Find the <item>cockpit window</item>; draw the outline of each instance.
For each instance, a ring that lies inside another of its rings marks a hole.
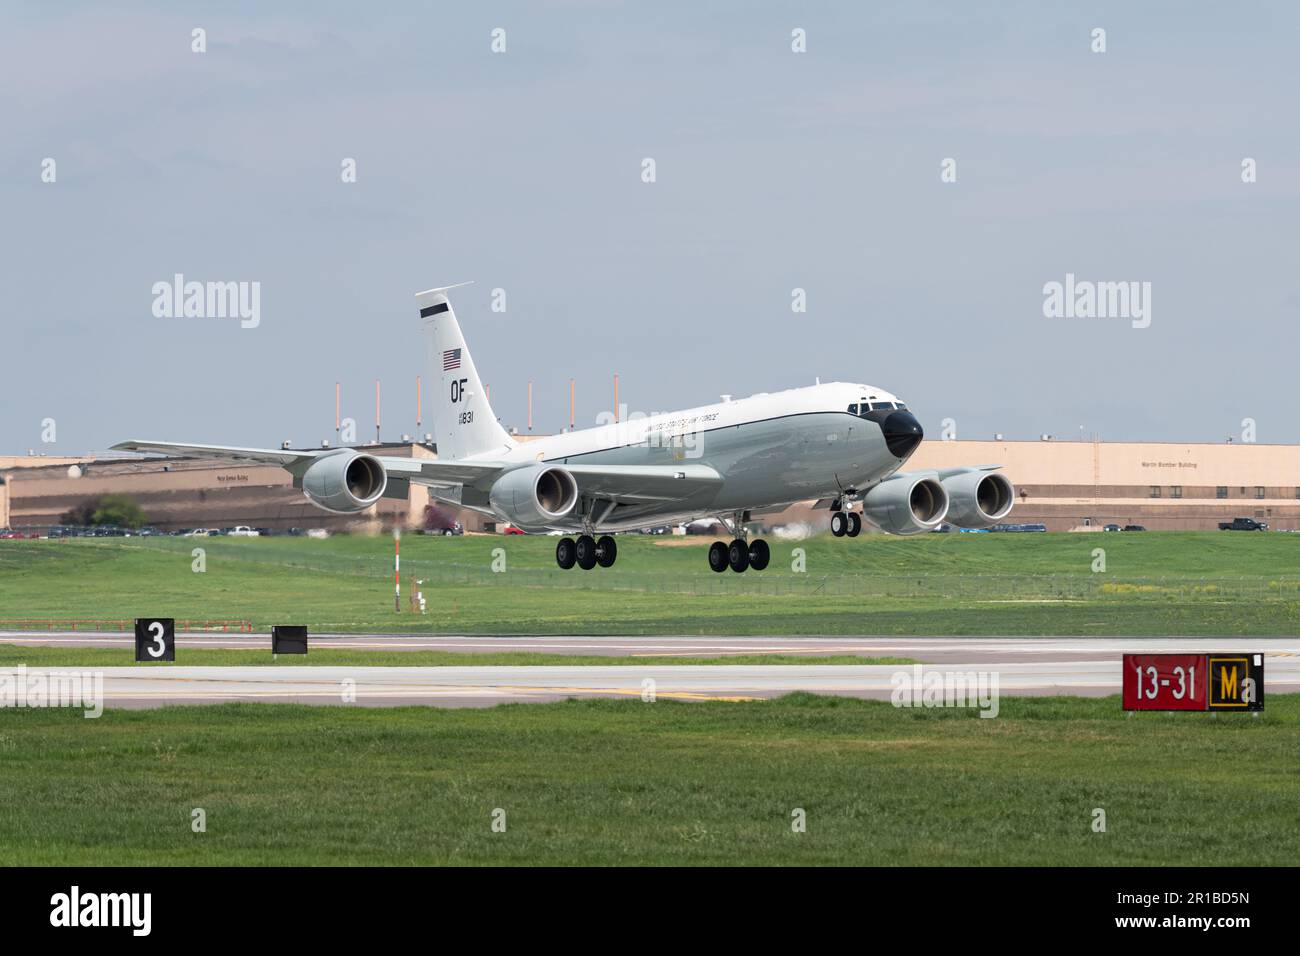
[[[891,402],[874,402],[870,405],[872,410],[889,410],[894,408],[894,404]]]
[[[907,407],[905,403],[899,402],[896,405],[896,409],[901,410],[906,410]]]
[[[858,415],[859,409],[859,405],[855,403],[848,406],[848,412],[853,415]]]

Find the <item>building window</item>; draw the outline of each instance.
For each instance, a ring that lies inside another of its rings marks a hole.
[[[1170,491],[1170,497],[1178,499],[1182,498],[1183,494],[1182,486],[1171,486]]]
[[[1300,500],[1300,486],[1295,487],[1295,497]]]
[[[1149,496],[1152,498],[1161,498],[1161,491],[1160,486],[1150,486],[1150,492]]]
[[[1221,499],[1226,499],[1228,496],[1228,491],[1227,486],[1216,486],[1216,498]],[[1300,497],[1300,488],[1297,488],[1297,497]]]
[[[1265,498],[1265,486],[1256,486],[1255,491],[1255,495],[1256,499],[1261,499]]]

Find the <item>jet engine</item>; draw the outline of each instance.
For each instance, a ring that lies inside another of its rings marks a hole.
[[[901,475],[874,486],[863,496],[863,516],[885,532],[898,535],[918,534],[932,530],[943,521],[949,507],[949,497],[943,485],[933,476],[913,476]]]
[[[985,528],[996,524],[1010,512],[1014,502],[1014,489],[1010,480],[1000,473],[972,471],[946,478],[941,482],[951,501],[947,520],[958,527],[969,528]]]
[[[578,499],[577,483],[572,474],[564,468],[538,464],[512,470],[498,478],[489,491],[489,503],[496,512],[521,528],[546,528],[573,511]]]
[[[357,513],[375,504],[383,495],[387,482],[387,474],[381,462],[370,454],[339,452],[316,458],[303,474],[301,483],[304,493],[313,504],[331,512],[347,514]]]

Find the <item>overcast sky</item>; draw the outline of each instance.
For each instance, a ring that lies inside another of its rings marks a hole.
[[[867,381],[903,396],[934,438],[949,417],[961,438],[1077,438],[1081,427],[1111,440],[1222,440],[1255,418],[1260,442],[1300,442],[1296,381],[1300,366],[1300,76],[1296,4],[835,3],[130,3],[6,3],[0,16],[0,253],[6,290],[0,339],[0,453],[83,454],[127,437],[266,445],[333,438],[335,381],[363,440],[374,436],[374,379],[383,379],[385,439],[415,431],[415,376],[423,372],[415,291],[472,279],[453,301],[498,417],[523,428],[531,378],[539,433],[567,425],[569,378],[576,378],[579,426],[612,407],[612,374],[632,411],[661,411],[823,380]],[[237,319],[155,317],[152,286],[178,273],[190,280],[260,282],[260,325],[243,329]],[[1137,329],[1129,318],[1045,318],[1043,286],[1070,273],[1082,280],[1150,282],[1150,326]],[[1242,159],[1255,159],[1258,182],[1242,183]],[[490,311],[492,289],[505,289],[507,312]],[[193,28],[206,30],[207,52],[191,52]],[[807,312],[792,312],[792,289],[806,289]],[[56,420],[57,442],[41,443],[44,418]],[[956,183],[940,181],[944,159],[956,159]],[[357,182],[341,182],[344,159],[356,159]],[[806,30],[806,53],[791,51],[794,29]],[[55,159],[56,182],[41,182],[44,159]],[[505,30],[505,53],[491,51],[493,29]],[[655,160],[655,183],[642,182],[643,159]],[[1105,53],[1093,52],[1093,29],[1105,29]]]

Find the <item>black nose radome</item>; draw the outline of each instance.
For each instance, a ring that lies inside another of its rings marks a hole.
[[[880,425],[887,446],[892,455],[900,459],[906,459],[921,442],[924,436],[923,430],[919,422],[911,412],[904,410],[896,410],[884,418]]]

